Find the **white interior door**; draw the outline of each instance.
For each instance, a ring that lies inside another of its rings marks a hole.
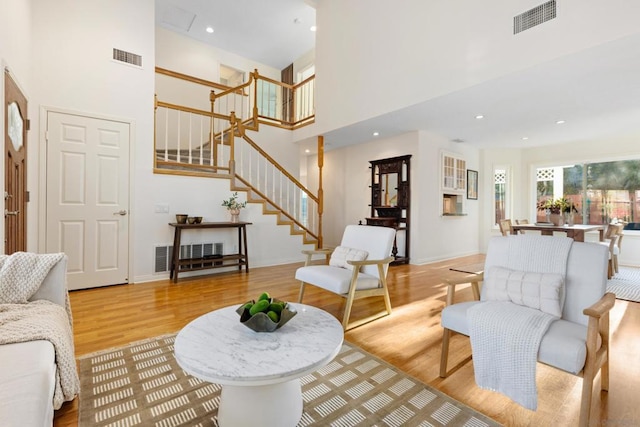
[[[130,123],[49,111],[47,115],[46,244],[46,252],[65,252],[69,258],[67,279],[69,289],[79,289],[124,283],[128,282],[129,206],[129,159]]]

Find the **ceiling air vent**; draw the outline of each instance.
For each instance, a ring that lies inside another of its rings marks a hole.
[[[548,21],[552,19],[556,18],[556,0],[551,0],[514,17],[514,35]]]
[[[117,61],[122,62],[133,65],[138,67],[142,67],[142,56],[136,54],[113,48],[113,59]]]

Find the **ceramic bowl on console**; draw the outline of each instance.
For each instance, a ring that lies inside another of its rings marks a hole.
[[[247,303],[255,304],[257,301],[252,300],[245,303],[238,307],[236,311],[240,316],[240,322],[244,325],[256,332],[274,332],[285,324],[295,316],[297,312],[290,304],[274,298],[269,299],[270,304],[277,303],[285,303],[280,313],[278,322],[274,322],[265,312],[258,312],[252,316],[248,307],[247,309]]]
[[[186,214],[176,214],[176,222],[179,224],[185,224],[187,221],[188,215]]]

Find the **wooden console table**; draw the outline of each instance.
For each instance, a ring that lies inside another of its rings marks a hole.
[[[178,279],[178,273],[188,271],[238,266],[238,270],[242,270],[243,265],[247,273],[249,270],[249,266],[247,245],[246,226],[252,224],[249,222],[204,222],[199,224],[189,224],[169,223],[169,225],[175,228],[173,250],[170,273],[170,278],[176,283]],[[217,257],[204,257],[180,259],[181,235],[183,230],[218,229],[223,228],[238,228],[238,253],[219,256]]]

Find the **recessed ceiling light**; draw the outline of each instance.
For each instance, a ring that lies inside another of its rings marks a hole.
[[[526,137],[522,137],[522,140],[528,140],[529,138],[525,136]]]
[[[485,117],[482,115],[476,115],[475,118],[478,119],[482,119]]]
[[[378,136],[379,134],[379,132],[373,132],[373,136]]]
[[[310,149],[305,149],[305,153],[310,153]]]
[[[310,27],[310,31],[315,32],[317,31],[317,26],[314,25]]]
[[[206,28],[206,32],[209,33],[213,33],[214,31],[213,27],[209,26]]]
[[[559,120],[555,123],[558,124],[564,124],[565,122],[565,120]]]

